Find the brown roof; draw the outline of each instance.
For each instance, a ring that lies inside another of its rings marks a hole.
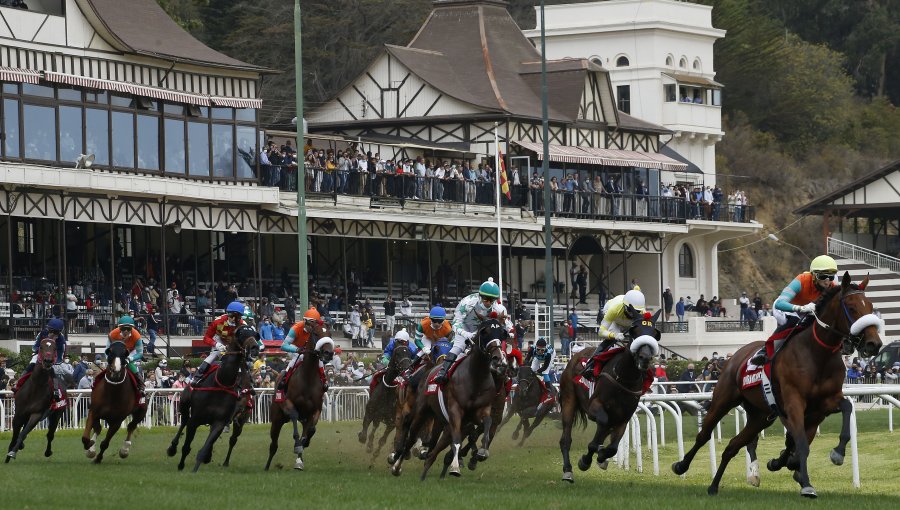
[[[632,116],[623,112],[619,111],[619,126],[621,129],[642,131],[642,132],[651,131],[663,134],[669,134],[673,132],[665,127]]]
[[[675,73],[664,73],[665,75],[674,79],[679,83],[694,85],[706,86],[716,88],[723,88],[724,85],[711,79],[699,76],[690,75]]]
[[[76,0],[82,10],[93,22],[94,17],[102,26],[97,29],[103,29],[115,39],[111,43],[120,49],[133,53],[204,66],[221,67],[271,73],[271,70],[235,59],[212,49],[193,37],[168,16],[155,0]]]
[[[807,215],[812,214],[823,214],[825,210],[831,208],[831,203],[866,186],[895,172],[900,171],[900,160],[896,160],[855,180],[850,183],[807,204],[799,208],[794,210],[795,214]],[[847,208],[853,208],[854,206],[848,204]]]

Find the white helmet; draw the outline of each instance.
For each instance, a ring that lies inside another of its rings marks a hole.
[[[394,335],[395,340],[405,341],[405,342],[409,343],[410,339],[410,337],[408,333],[404,327],[403,329],[402,329]]]
[[[634,309],[639,314],[644,312],[646,306],[645,303],[645,297],[643,293],[639,290],[629,290],[624,296],[624,302],[627,308],[629,307]]]

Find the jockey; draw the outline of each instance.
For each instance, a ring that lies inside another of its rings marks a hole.
[[[803,314],[803,318],[815,313],[815,303],[824,292],[835,285],[834,277],[838,270],[836,262],[833,258],[827,255],[821,255],[812,260],[809,271],[797,275],[782,291],[774,303],[774,309],[784,312],[785,322],[778,326],[774,334],[796,326],[805,327],[807,323],[799,314]],[[761,366],[768,361],[764,348],[749,361],[754,365]],[[779,348],[785,339],[775,340],[775,351]]]
[[[209,326],[204,336],[203,340],[206,345],[212,347],[211,352],[198,368],[193,376],[193,381],[199,381],[202,376],[218,358],[222,352],[223,354],[227,349],[227,345],[233,336],[236,329],[245,324],[243,320],[244,308],[244,304],[238,301],[234,301],[227,306],[226,313],[214,320]]]
[[[599,327],[599,336],[604,339],[588,360],[581,375],[588,378],[592,377],[593,373],[594,358],[609,349],[616,342],[625,340],[624,332],[630,328],[634,320],[641,316],[645,309],[645,297],[639,289],[632,289],[623,295],[619,295],[606,302],[602,310],[603,318]]]
[[[544,337],[540,337],[537,341],[533,349],[529,350],[525,362],[526,364],[530,363],[531,369],[541,384],[545,391],[549,389],[551,394],[555,393],[555,388],[546,384],[553,382],[547,371],[552,365],[556,358],[556,354],[553,348],[549,345]]]
[[[310,339],[316,325],[321,326],[323,322],[319,313],[316,308],[312,307],[304,313],[303,318],[291,327],[281,346],[281,350],[290,354],[291,359],[285,370],[285,374],[289,373],[297,362],[303,360],[303,351]],[[285,377],[281,377],[276,392],[281,392],[285,391],[287,382]],[[324,370],[324,363],[320,359],[319,364],[320,369]]]
[[[444,308],[440,306],[435,306],[429,311],[429,316],[423,319],[417,326],[414,340],[417,351],[415,360],[408,370],[410,373],[414,372],[416,367],[420,364],[424,357],[432,352],[433,344],[443,338],[451,338],[453,331],[450,322],[446,320],[446,312]]]
[[[117,323],[117,328],[109,332],[106,348],[107,359],[109,360],[109,348],[113,342],[122,342],[128,350],[127,367],[134,375],[142,401],[145,396],[145,386],[143,376],[134,362],[141,360],[143,353],[143,343],[142,338],[135,325],[135,320],[131,317],[126,315],[120,318]]]
[[[477,329],[482,321],[490,318],[492,312],[498,313],[496,317],[500,317],[500,312],[506,310],[501,308],[497,302],[500,297],[501,291],[498,285],[494,282],[492,277],[480,285],[479,292],[471,294],[460,301],[455,310],[452,328],[454,333],[453,340],[453,346],[447,355],[434,381],[441,384],[446,381],[447,372],[452,364],[466,348],[466,341],[474,337]]]
[[[56,345],[56,364],[62,363],[64,358],[67,342],[66,337],[62,334],[65,324],[63,320],[58,318],[54,318],[49,320],[45,328],[38,334],[32,347],[33,356],[21,375],[15,386],[16,391],[25,380],[27,374],[31,373],[35,367],[37,360],[41,342],[45,337],[55,341]]]
[[[397,345],[404,345],[408,347],[411,355],[417,354],[417,352],[420,352],[415,345],[410,345],[410,338],[405,328],[398,331],[390,341],[388,345],[383,352],[382,363],[388,365],[391,359],[394,350]]]

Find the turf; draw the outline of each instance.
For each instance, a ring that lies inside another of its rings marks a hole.
[[[198,474],[188,472],[207,432],[200,430],[185,472],[176,471],[176,460],[164,454],[174,430],[165,427],[139,431],[129,459],[120,459],[114,454],[124,436],[118,435],[102,465],[94,465],[84,456],[78,432],[66,431],[57,434],[53,458],[43,458],[44,437],[40,430],[29,438],[28,447],[10,464],[0,465],[0,507],[7,509],[31,508],[204,509],[336,508],[345,509],[409,508],[518,508],[541,509],[572,508],[745,508],[786,509],[797,508],[886,509],[900,506],[900,432],[888,433],[886,411],[867,411],[859,414],[859,441],[862,489],[852,488],[849,460],[840,468],[828,462],[828,453],[837,441],[838,419],[829,418],[812,447],[810,476],[819,493],[818,501],[804,500],[788,472],[770,473],[762,468],[762,488],[749,487],[744,480],[743,452],[729,466],[717,497],[705,495],[710,478],[708,449],[701,450],[685,480],[672,474],[669,467],[677,455],[671,419],[667,424],[669,440],[660,452],[660,476],[653,476],[650,455],[644,449],[644,472],[628,471],[611,464],[609,470],[575,471],[576,484],[561,482],[561,459],[557,443],[560,431],[556,422],[543,425],[521,449],[510,439],[512,426],[502,429],[491,450],[491,457],[473,472],[463,468],[462,478],[440,480],[437,465],[424,483],[419,481],[421,461],[408,460],[401,478],[391,476],[383,454],[374,460],[356,440],[359,422],[323,423],[305,456],[306,471],[294,471],[289,430],[284,429],[272,472],[263,472],[268,446],[268,426],[248,426],[237,447],[229,469],[221,466],[228,442],[219,441],[211,464],[202,466]],[[775,455],[784,444],[780,428],[775,426],[759,444],[762,462]],[[573,461],[582,453],[591,432],[578,430],[573,445]],[[685,417],[686,449],[691,445],[697,420]],[[724,441],[734,434],[734,418],[723,421]],[[10,439],[9,432],[0,434],[4,447]],[[716,445],[720,455],[725,442]]]

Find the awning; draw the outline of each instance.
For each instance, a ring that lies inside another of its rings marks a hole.
[[[660,153],[682,163],[686,164],[688,167],[684,170],[677,170],[680,172],[701,174],[704,172],[698,166],[667,145],[662,145],[660,148]]]
[[[619,166],[645,168],[654,168],[675,171],[687,171],[688,165],[668,157],[663,154],[611,149],[603,149],[587,147],[565,146],[550,144],[549,149],[550,155],[549,160],[558,162],[592,164],[604,166]],[[543,144],[535,142],[514,141],[514,143],[524,148],[536,152],[539,160],[543,160]]]
[[[262,105],[262,100],[260,99],[232,98],[213,96],[209,97],[214,106],[224,106],[236,108],[250,108],[259,109]]]
[[[724,85],[711,79],[700,76],[688,75],[676,73],[662,73],[666,76],[675,80],[681,84],[700,86],[715,88],[724,88]]]
[[[31,70],[6,67],[0,67],[0,80],[5,81],[26,83],[33,84],[39,84],[40,72]]]

